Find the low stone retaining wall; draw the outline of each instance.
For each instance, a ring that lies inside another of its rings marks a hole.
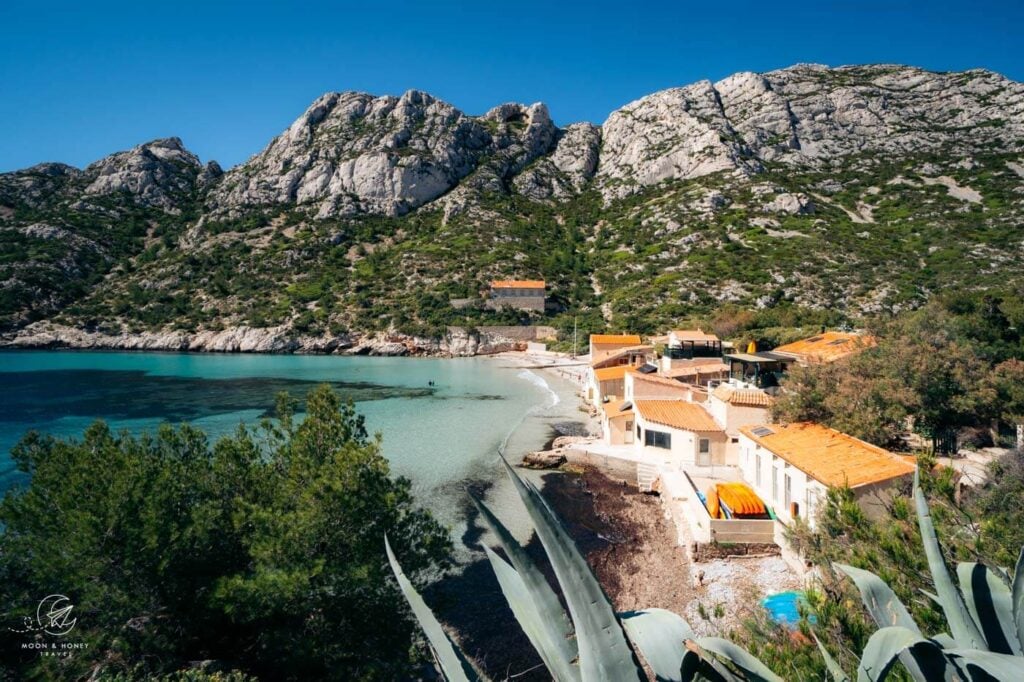
[[[732,557],[777,556],[781,554],[781,550],[779,546],[773,543],[733,543],[723,544],[714,542],[710,543],[695,543],[690,546],[690,555],[694,560],[699,562]]]

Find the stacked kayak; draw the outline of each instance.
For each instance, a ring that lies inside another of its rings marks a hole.
[[[706,494],[706,506],[711,518],[726,519],[734,518],[741,519],[764,519],[769,518],[768,510],[756,493],[747,484],[736,482],[731,483],[720,483],[710,487]]]

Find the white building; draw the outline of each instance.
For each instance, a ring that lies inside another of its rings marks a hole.
[[[623,397],[628,400],[647,398],[648,399],[680,399],[690,402],[703,401],[706,397],[706,391],[689,384],[655,374],[633,371],[625,374]]]
[[[685,465],[710,466],[726,464],[726,436],[723,429],[700,404],[679,400],[660,400],[638,399],[631,402],[635,419],[634,439],[643,457],[652,464],[663,464],[672,468],[680,468]]]
[[[911,461],[848,435],[821,425],[809,423],[745,426],[740,429],[740,450],[739,463],[743,477],[759,496],[774,508],[777,518],[786,524],[802,517],[814,527],[816,514],[830,487],[849,486],[861,506],[871,517],[881,514],[894,484],[913,475],[916,467]]]
[[[728,384],[721,384],[711,392],[705,405],[717,423],[723,427],[728,438],[728,448],[727,461],[734,464],[739,462],[739,450],[740,428],[749,425],[764,424],[770,422],[770,414],[773,398],[763,391],[752,388],[741,388]]]

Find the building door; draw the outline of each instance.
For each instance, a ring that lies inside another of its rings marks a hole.
[[[698,450],[696,462],[699,466],[711,466],[710,440],[702,438],[698,440]]]
[[[624,444],[634,444],[634,432],[633,434],[634,423],[631,419],[625,422],[624,439]]]

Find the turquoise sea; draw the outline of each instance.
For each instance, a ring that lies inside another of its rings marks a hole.
[[[558,430],[571,430],[580,420],[572,385],[538,370],[525,369],[500,358],[443,359],[61,351],[0,351],[0,488],[5,489],[25,479],[9,459],[10,449],[27,430],[34,429],[61,437],[77,437],[93,420],[104,419],[115,429],[137,433],[154,428],[162,422],[188,422],[203,429],[212,439],[233,431],[240,422],[255,424],[273,408],[275,394],[284,390],[301,399],[309,389],[324,381],[355,401],[371,432],[381,432],[384,452],[396,473],[411,478],[418,498],[458,533],[466,506],[465,487],[489,488],[488,499],[499,509],[512,502],[497,465],[496,453],[503,445],[512,459],[541,446]]]

